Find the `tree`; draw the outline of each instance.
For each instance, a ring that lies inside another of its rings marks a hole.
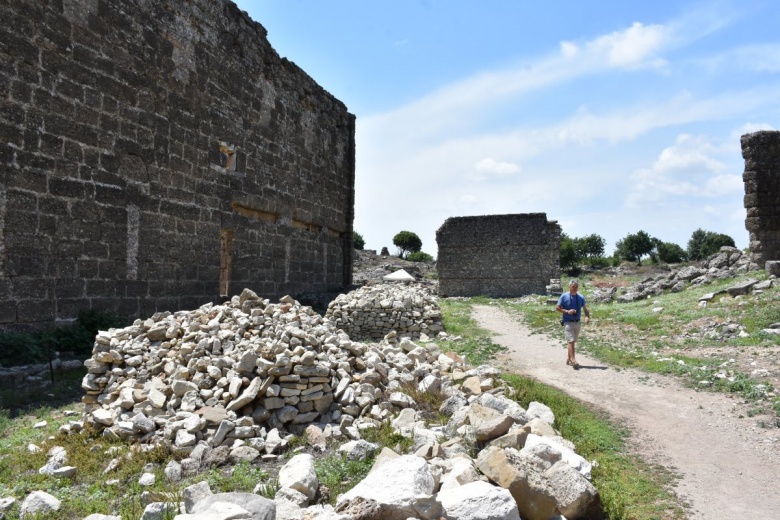
[[[659,260],[665,263],[678,263],[687,261],[688,255],[684,249],[677,244],[669,242],[663,242],[659,240],[656,243],[656,248]]]
[[[560,245],[560,265],[562,269],[567,270],[573,269],[579,264],[587,260],[593,265],[596,260],[604,256],[605,239],[595,233],[584,237],[575,238],[569,237],[566,233],[562,233]]]
[[[583,256],[591,260],[595,258],[603,257],[606,243],[605,239],[597,234],[593,233],[593,234],[577,239],[582,242],[581,249],[584,254]]]
[[[622,259],[630,261],[636,261],[638,265],[641,265],[641,258],[645,255],[649,255],[654,252],[655,244],[653,238],[645,232],[641,230],[634,234],[629,234],[625,237],[617,242],[615,254]]]
[[[362,235],[356,231],[353,230],[353,245],[354,249],[359,250],[363,250],[365,246],[365,241]]]
[[[687,249],[688,255],[691,260],[702,260],[716,253],[721,247],[726,246],[735,247],[734,239],[727,235],[703,230],[699,227],[692,235],[687,245]]]
[[[560,256],[559,260],[561,268],[565,270],[573,269],[577,264],[577,255],[574,240],[566,234],[562,232],[561,236],[560,249]]]
[[[418,252],[421,250],[422,244],[421,240],[417,234],[409,231],[402,231],[394,236],[393,243],[399,250],[399,257],[404,258],[411,252]]]

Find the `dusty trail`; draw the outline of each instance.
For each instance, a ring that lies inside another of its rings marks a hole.
[[[559,340],[537,334],[532,336],[528,328],[497,306],[475,306],[473,316],[481,327],[496,333],[493,340],[509,349],[498,357],[497,365],[507,371],[529,376],[560,389],[580,400],[598,406],[631,430],[631,449],[648,461],[668,467],[680,476],[676,489],[677,494],[690,504],[689,517],[698,520],[726,519],[761,520],[780,517],[780,457],[776,429],[760,429],[749,419],[739,419],[734,400],[722,394],[699,392],[686,388],[674,379],[629,369],[616,369],[577,353],[581,368],[577,371],[565,365],[566,355],[562,334]],[[588,326],[583,326],[583,334],[588,334]]]

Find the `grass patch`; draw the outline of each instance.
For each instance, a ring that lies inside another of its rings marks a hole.
[[[374,461],[374,456],[363,460],[350,460],[338,453],[333,453],[322,458],[315,460],[315,472],[319,480],[329,491],[329,495],[328,500],[331,505],[335,505],[337,497],[349,490],[362,480],[369,473]]]
[[[267,493],[274,495],[279,484],[270,480],[268,473],[259,468],[242,461],[231,467],[221,468],[214,468],[207,473],[206,478],[213,493],[231,492],[233,491],[251,493],[259,482],[264,482],[267,487]]]
[[[685,517],[684,512],[669,489],[673,484],[674,476],[661,468],[649,465],[637,458],[626,454],[624,442],[626,431],[610,422],[601,415],[561,391],[526,378],[507,374],[504,379],[511,385],[520,404],[526,408],[531,401],[543,402],[552,409],[556,417],[556,426],[563,436],[574,443],[579,454],[590,461],[595,461],[592,476],[593,483],[599,491],[604,508],[610,520],[659,519],[681,519]]]
[[[469,364],[477,366],[487,363],[494,358],[497,353],[506,350],[506,348],[493,342],[488,331],[479,327],[476,322],[471,316],[471,309],[473,304],[494,304],[492,300],[482,297],[472,298],[440,298],[439,303],[442,313],[442,320],[446,331],[453,336],[458,336],[462,338],[454,341],[446,340],[439,343],[442,350],[451,350],[465,357]]]

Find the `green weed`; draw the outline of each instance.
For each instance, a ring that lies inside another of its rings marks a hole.
[[[350,460],[338,453],[333,453],[315,461],[315,472],[321,484],[325,486],[329,491],[329,502],[334,505],[338,496],[348,491],[363,479],[369,472],[373,464],[374,459],[373,457],[363,460]]]

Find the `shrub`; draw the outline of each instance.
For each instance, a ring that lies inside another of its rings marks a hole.
[[[365,241],[362,235],[356,231],[353,231],[353,248],[357,250],[363,250],[365,246]]]
[[[597,256],[590,259],[590,266],[594,268],[605,268],[611,265],[611,258],[601,256]]]
[[[0,366],[12,366],[42,362],[46,360],[46,354],[43,347],[33,334],[22,332],[8,332],[4,333],[0,333]]]
[[[416,252],[412,252],[407,255],[406,259],[413,262],[419,262],[430,263],[434,261],[433,257],[431,255],[421,251]]]

